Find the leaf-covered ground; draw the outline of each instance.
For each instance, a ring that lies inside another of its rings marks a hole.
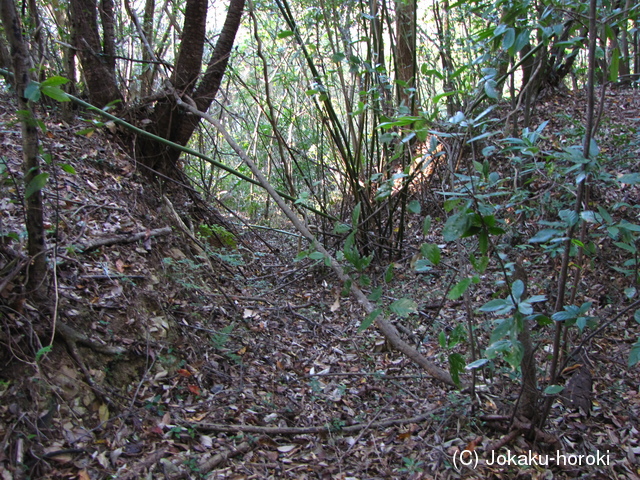
[[[627,366],[628,355],[640,332],[631,311],[588,342],[584,363],[593,379],[591,412],[553,402],[544,440],[506,437],[518,396],[517,375],[504,364],[479,376],[475,392],[461,392],[434,382],[398,352],[391,351],[374,327],[358,332],[364,313],[354,301],[344,297],[334,275],[319,260],[292,261],[301,246],[294,235],[236,225],[241,237],[210,245],[204,237],[191,238],[177,217],[189,207],[162,201],[161,193],[111,141],[108,127],[88,138],[75,133],[86,126],[79,121],[67,125],[54,114],[45,115],[48,132],[41,137],[51,176],[45,190],[48,245],[55,248],[55,281],[50,293],[57,317],[41,317],[20,291],[22,276],[3,283],[15,266],[12,256],[24,243],[21,197],[21,139],[12,102],[4,96],[0,105],[1,158],[0,269],[0,471],[3,478],[153,478],[272,479],[598,478],[637,479],[640,475],[640,372]],[[446,351],[438,342],[441,331],[450,336],[458,325],[466,325],[467,315],[463,302],[445,299],[458,261],[458,245],[443,242],[437,222],[428,238],[421,237],[422,217],[410,218],[414,238],[406,256],[394,265],[394,279],[385,288],[383,300],[389,303],[404,296],[418,301],[418,313],[396,322],[408,341],[445,369],[450,351],[468,354],[467,341]],[[640,103],[636,91],[610,91],[601,123],[603,153],[611,158],[607,171],[613,175],[638,171]],[[632,281],[612,268],[626,258],[604,242],[598,257],[585,268],[575,302],[591,301],[602,325],[630,304]],[[561,148],[579,135],[584,99],[564,94],[547,100],[538,107],[538,120],[551,120],[545,132],[548,148]],[[532,293],[551,295],[559,261],[533,249],[524,252]],[[471,295],[473,309],[505,293],[497,269],[489,269]],[[442,245],[443,263],[427,273],[415,273],[412,257],[424,240]],[[594,200],[606,208],[617,202],[638,203],[638,189],[628,187],[612,191],[595,189]],[[549,328],[534,329],[535,352],[541,361],[549,355],[552,338]],[[479,344],[486,345],[491,317],[476,314]],[[381,282],[386,265],[371,268],[375,284]],[[525,223],[520,234],[533,236],[537,226]],[[536,187],[553,195],[557,186],[542,183]],[[46,334],[54,326],[63,331],[51,342]],[[567,382],[580,365],[571,365],[562,379]],[[569,465],[556,465],[560,453]],[[291,230],[283,221],[277,230]]]

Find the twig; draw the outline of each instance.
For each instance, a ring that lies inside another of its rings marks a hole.
[[[166,235],[170,234],[172,231],[171,226],[158,229],[150,230],[129,235],[122,235],[114,237],[103,238],[95,240],[83,245],[79,245],[79,249],[84,253],[95,249],[104,246],[119,244],[133,243],[140,240],[152,237]]]

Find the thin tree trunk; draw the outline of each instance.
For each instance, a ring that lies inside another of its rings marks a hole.
[[[11,47],[15,84],[18,100],[18,109],[27,112],[30,118],[23,118],[21,122],[22,126],[22,136],[25,184],[28,187],[36,176],[40,175],[38,155],[38,137],[36,124],[33,120],[33,115],[29,102],[24,96],[25,89],[30,82],[29,72],[30,66],[28,51],[23,39],[22,31],[13,0],[0,0],[2,20],[7,38]],[[31,264],[29,268],[27,287],[37,300],[44,299],[44,291],[46,284],[46,253],[43,220],[42,194],[39,189],[25,198],[26,208],[26,226],[28,237],[28,252],[31,259]]]
[[[71,21],[74,33],[74,44],[81,60],[83,71],[91,102],[98,107],[102,107],[116,100],[122,100],[122,95],[118,88],[113,66],[113,58],[109,59],[101,44],[97,21],[97,6],[95,0],[70,0]],[[111,46],[106,48],[111,51]]]

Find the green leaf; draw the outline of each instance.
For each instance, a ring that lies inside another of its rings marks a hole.
[[[483,230],[479,232],[478,239],[478,248],[480,252],[483,256],[488,252],[489,242],[489,240],[488,235],[486,231]]]
[[[528,43],[529,45],[530,30],[526,29],[523,31],[518,35],[514,45],[514,48],[516,52],[520,52]]]
[[[76,171],[74,167],[68,164],[61,164],[60,166],[64,172],[71,174],[76,174]]]
[[[519,303],[518,304],[518,311],[524,315],[530,315],[533,313],[533,309],[531,305],[528,301],[523,301]]]
[[[295,262],[297,262],[309,256],[309,252],[304,250],[300,252],[299,252],[294,259]]]
[[[414,267],[415,271],[419,273],[423,273],[431,271],[433,269],[433,265],[432,262],[427,259],[422,258],[422,259],[417,260]]]
[[[521,297],[524,292],[525,287],[523,281],[519,279],[518,279],[513,282],[512,287],[512,294],[517,301],[519,301]]]
[[[310,253],[308,257],[313,260],[319,260],[324,258],[324,256],[321,252],[316,251],[314,252]]]
[[[443,229],[442,233],[445,241],[453,241],[463,236],[469,228],[471,224],[471,216],[465,212],[460,212],[449,217]]]
[[[543,243],[558,237],[564,233],[560,230],[554,229],[544,229],[541,230],[529,240],[529,243]]]
[[[359,220],[361,209],[361,205],[359,202],[355,207],[352,213],[352,226],[355,230],[357,228]]]
[[[280,31],[277,35],[277,38],[281,39],[289,37],[295,34],[294,33],[294,32],[290,30],[282,30],[284,31]]]
[[[443,349],[447,347],[447,341],[446,334],[444,331],[440,331],[438,338],[439,342],[439,344]]]
[[[425,217],[423,224],[423,235],[427,235],[431,227],[431,222],[432,220],[430,215],[429,215]]]
[[[37,351],[35,357],[35,361],[38,362],[41,358],[52,350],[52,345],[48,345],[48,346],[42,348]]]
[[[514,28],[507,28],[507,29],[503,38],[502,46],[503,50],[507,51],[508,50],[512,47],[515,41],[516,36]]]
[[[30,81],[26,87],[24,93],[24,97],[28,99],[29,101],[34,102],[38,102],[41,96],[40,88],[38,84],[34,82]]]
[[[407,208],[410,212],[416,214],[420,214],[421,210],[421,206],[420,202],[416,200],[412,200],[408,205]]]
[[[619,242],[614,242],[614,245],[618,246],[618,247],[631,253],[634,254],[636,253],[637,249],[634,243],[628,244],[629,243]]]
[[[636,310],[634,314],[634,319],[639,325],[640,323],[640,309],[638,310]]]
[[[383,287],[379,286],[375,288],[374,289],[368,297],[369,301],[376,302],[381,298],[382,294],[382,288]]]
[[[41,190],[47,182],[49,175],[48,173],[40,173],[33,178],[30,182],[25,191],[25,198],[29,198],[35,193]]]
[[[335,226],[334,230],[336,234],[342,234],[347,233],[351,231],[351,227],[349,225],[342,223],[340,223]]]
[[[361,323],[361,324],[358,329],[358,332],[361,332],[367,329],[375,320],[382,312],[382,308],[379,308],[374,310],[366,316],[365,317]]]
[[[553,314],[551,318],[555,321],[557,322],[575,319],[576,317],[575,313],[568,311],[564,310],[564,311],[557,312]]]
[[[552,324],[554,322],[548,316],[540,314],[539,314],[526,318],[528,319],[526,320],[531,319],[535,320],[538,324],[540,326],[547,326]]]
[[[479,359],[467,365],[466,365],[465,369],[468,370],[474,370],[479,368],[490,362],[490,360],[485,358],[481,359]]]
[[[456,284],[447,295],[447,298],[451,300],[456,300],[462,296],[467,289],[472,283],[472,278],[465,278]]]
[[[479,310],[485,312],[495,312],[500,310],[506,307],[511,305],[507,300],[503,299],[494,299],[484,304]]]
[[[79,135],[83,135],[84,136],[91,137],[95,131],[95,128],[88,127],[77,132],[75,132]]]
[[[514,326],[514,317],[507,317],[498,323],[494,329],[491,335],[490,339],[490,343],[493,344],[502,339],[510,333]]]
[[[441,255],[440,248],[435,244],[422,243],[420,250],[422,255],[431,262],[435,266],[439,265],[441,259]]]
[[[481,274],[485,271],[489,263],[490,258],[486,255],[484,255],[478,260],[472,255],[471,254],[470,259],[473,267],[475,271]]]
[[[52,76],[41,83],[42,88],[43,87],[48,86],[52,86],[54,87],[62,85],[69,83],[69,81],[67,78],[60,76]]]
[[[343,287],[341,293],[342,296],[345,297],[349,296],[351,290],[352,282],[353,282],[351,278],[349,278],[344,282]]]
[[[620,183],[631,185],[635,184],[640,183],[640,173],[629,173],[621,176],[616,179]]]
[[[490,131],[476,136],[470,139],[465,143],[470,144],[474,142],[490,137],[494,135],[499,132],[494,131]]]
[[[592,159],[593,158],[597,157],[600,151],[597,142],[594,138],[591,138],[589,149],[589,155]]]
[[[402,298],[392,303],[389,307],[391,311],[397,315],[402,318],[406,318],[409,314],[417,312],[417,303],[413,300],[406,298]]]
[[[513,342],[508,339],[504,339],[491,344],[485,351],[486,358],[492,359],[496,357],[500,353],[508,353],[513,347]]]
[[[631,367],[635,366],[639,361],[640,363],[640,339],[637,340],[635,344],[634,343],[630,352],[628,363],[628,366]]]
[[[620,53],[618,48],[614,48],[611,53],[611,58],[609,68],[609,81],[614,82],[618,80],[619,67],[620,59]]]
[[[547,297],[544,295],[534,295],[530,297],[527,300],[528,303],[533,303],[545,301],[547,300]]]
[[[559,217],[564,221],[565,221],[568,226],[573,226],[578,223],[580,217],[576,211],[572,209],[564,209],[559,212]]]
[[[68,94],[58,87],[52,86],[42,86],[41,89],[42,93],[57,101],[62,102],[66,102],[70,101]]]
[[[544,390],[544,394],[547,395],[556,395],[563,391],[564,390],[564,386],[558,385],[548,385]]]
[[[636,232],[640,232],[640,225],[633,224],[625,220],[623,220],[617,225],[621,228],[631,231]]]
[[[452,379],[456,386],[460,387],[460,373],[464,371],[465,366],[465,362],[464,358],[461,354],[457,353],[453,353],[448,357],[449,363],[449,368]]]
[[[492,79],[488,79],[485,83],[484,86],[484,90],[487,96],[492,99],[498,99],[499,97],[499,93],[496,89],[497,85],[496,81]]]
[[[395,264],[391,263],[387,268],[385,271],[384,279],[385,283],[389,283],[393,280]]]
[[[341,52],[337,52],[331,56],[332,61],[336,63],[339,63],[346,58],[346,55],[345,54]]]

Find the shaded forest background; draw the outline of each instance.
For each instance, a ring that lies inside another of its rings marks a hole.
[[[253,2],[68,0],[51,2],[1,0],[0,72],[3,76],[0,253],[0,361],[0,468],[5,478],[429,478],[637,478],[640,338],[638,186],[640,46],[637,4],[627,1],[443,2]],[[592,468],[573,464],[491,465],[492,453],[595,455],[606,452],[607,461]],[[461,453],[479,455],[479,465],[461,465]]]

